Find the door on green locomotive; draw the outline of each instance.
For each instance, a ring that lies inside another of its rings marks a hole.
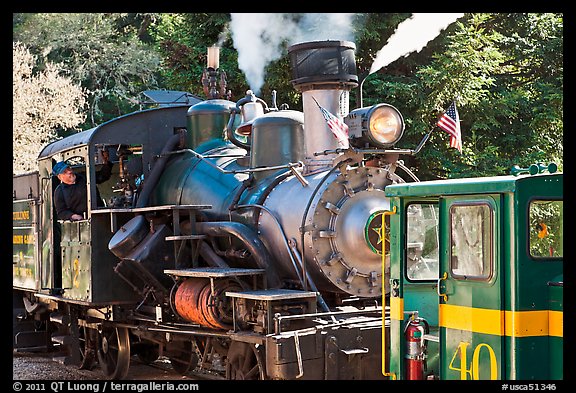
[[[537,170],[532,176],[505,176],[425,182],[388,186],[386,191],[396,212],[391,218],[391,268],[389,376],[399,379],[449,379],[464,380],[487,379],[562,379],[563,313],[563,231],[562,173],[539,174]]]
[[[505,323],[502,312],[504,305],[503,290],[507,275],[504,269],[503,251],[513,245],[507,242],[514,240],[509,236],[503,236],[503,222],[511,218],[508,214],[503,214],[501,194],[483,194],[479,195],[462,195],[445,197],[440,199],[440,231],[441,235],[440,250],[439,306],[440,346],[440,375],[442,379],[476,380],[481,379],[500,379],[505,373]]]

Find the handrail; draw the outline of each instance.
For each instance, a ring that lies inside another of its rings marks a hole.
[[[385,236],[385,219],[387,215],[392,215],[396,214],[396,206],[393,206],[393,209],[390,211],[382,211],[382,225],[381,227],[383,240],[382,241],[382,284],[383,289],[382,294],[382,299],[383,309],[387,308],[386,307],[386,302],[385,279],[385,266],[386,250],[385,243],[386,245]],[[382,313],[382,369],[381,369],[383,376],[388,377],[394,380],[396,379],[396,373],[386,372],[386,338],[385,317],[385,313]]]

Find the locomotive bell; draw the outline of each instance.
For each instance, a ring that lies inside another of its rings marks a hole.
[[[260,103],[256,102],[246,102],[241,106],[242,121],[241,125],[235,131],[240,135],[246,136],[250,136],[252,129],[252,125],[255,119],[260,116],[264,115],[264,108]]]

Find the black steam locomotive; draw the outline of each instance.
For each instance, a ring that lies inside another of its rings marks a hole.
[[[383,298],[388,292],[387,219],[383,219],[391,204],[383,191],[388,185],[418,180],[398,158],[413,151],[394,148],[405,130],[402,115],[391,105],[381,104],[349,111],[349,91],[358,85],[353,43],[342,41],[313,41],[289,47],[294,87],[302,94],[303,112],[267,103],[250,92],[235,104],[224,97],[216,86],[218,67],[209,65],[205,73],[207,100],[182,101],[132,113],[47,145],[38,156],[38,172],[13,177],[13,262],[14,348],[49,348],[64,363],[92,369],[97,362],[108,379],[126,378],[132,355],[147,363],[166,356],[178,373],[201,372],[232,379],[381,379]],[[88,212],[82,221],[58,221],[52,196],[58,180],[51,174],[54,164],[63,160],[87,178]],[[95,176],[106,150],[115,164],[112,178],[97,186]],[[98,194],[106,206],[98,207]]]

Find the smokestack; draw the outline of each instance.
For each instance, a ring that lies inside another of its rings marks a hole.
[[[336,116],[344,118],[349,113],[349,91],[358,85],[358,77],[356,73],[355,54],[355,44],[348,41],[313,41],[293,45],[288,48],[292,70],[292,83],[296,90],[302,93],[304,118],[305,162],[304,176],[331,168],[336,154],[314,156],[314,152],[322,152],[339,148],[338,141],[328,126],[319,108],[318,104]]]
[[[231,95],[231,92],[226,90],[227,88],[226,75],[225,71],[219,69],[220,47],[216,46],[207,47],[207,66],[204,70],[202,77],[202,83],[204,92],[208,100],[217,99],[229,99]]]

